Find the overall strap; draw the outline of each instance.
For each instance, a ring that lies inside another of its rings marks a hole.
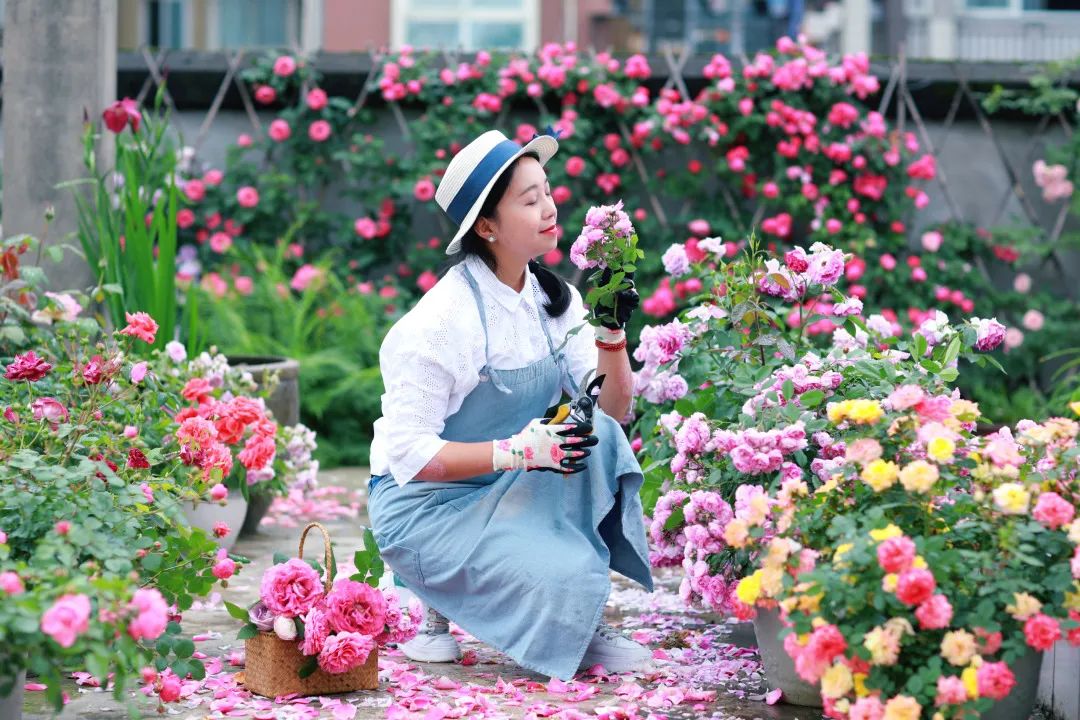
[[[568,379],[571,387],[575,394],[581,390],[569,369],[565,348],[567,343],[565,340],[557,352],[551,337],[546,317],[547,312],[544,306],[543,297],[537,286],[537,281],[534,274],[533,281],[534,298],[537,305],[537,311],[544,334],[551,354],[557,365]]]
[[[481,371],[482,376],[486,374],[491,380],[494,386],[503,393],[510,394],[511,392],[502,382],[497,371],[489,365],[489,336],[485,310],[482,295],[475,279],[468,267],[462,264],[466,280],[472,292],[479,314],[484,334],[485,346],[485,364]]]

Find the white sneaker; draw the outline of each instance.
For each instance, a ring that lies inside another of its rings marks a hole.
[[[607,624],[603,622],[597,629],[587,648],[579,669],[584,670],[600,663],[608,673],[619,673],[639,671],[651,666],[652,654],[649,649],[631,640]]]
[[[437,663],[453,662],[461,658],[461,651],[457,641],[449,632],[449,620],[430,607],[425,607],[424,619],[419,631],[415,638],[401,645],[400,648],[407,657],[416,662]]]

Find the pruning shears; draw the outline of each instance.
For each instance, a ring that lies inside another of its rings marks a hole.
[[[560,404],[548,409],[544,416],[545,424],[563,424],[571,426],[557,434],[563,437],[581,437],[580,441],[561,444],[561,448],[568,453],[576,453],[563,458],[560,462],[562,469],[553,471],[569,475],[586,469],[585,461],[591,452],[590,448],[599,442],[593,433],[592,419],[605,375],[600,375],[589,383],[584,391],[568,402]]]

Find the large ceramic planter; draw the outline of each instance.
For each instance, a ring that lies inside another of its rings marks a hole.
[[[1029,718],[1036,704],[1041,667],[1044,655],[1038,652],[1030,651],[1010,665],[1017,683],[1006,698],[994,704],[991,709],[981,715],[983,720],[1016,720]]]
[[[299,394],[299,364],[296,360],[273,356],[253,356],[229,355],[227,358],[231,367],[241,369],[250,372],[256,384],[261,387],[271,375],[277,375],[278,384],[266,403],[279,426],[292,426],[299,422],[300,407]],[[256,532],[272,501],[272,496],[252,496],[248,509],[248,514],[239,532],[246,537]]]
[[[20,720],[22,716],[24,689],[26,678],[26,670],[21,670],[15,679],[15,682],[9,695],[4,696],[0,696],[0,720]]]
[[[819,708],[823,705],[818,686],[808,683],[798,676],[793,662],[784,649],[780,634],[784,627],[780,620],[779,611],[775,609],[759,609],[753,623],[759,651],[768,685],[770,689],[779,688],[782,692],[782,702],[794,705]]]
[[[248,502],[236,491],[230,493],[228,500],[223,504],[215,502],[186,503],[183,507],[184,512],[190,526],[201,529],[213,537],[213,527],[220,522],[224,522],[230,529],[229,534],[223,538],[215,538],[219,546],[229,551],[236,541],[248,510]]]
[[[261,493],[251,495],[246,516],[240,531],[240,535],[246,537],[256,533],[262,520],[269,510],[273,501],[274,497],[268,494]]]

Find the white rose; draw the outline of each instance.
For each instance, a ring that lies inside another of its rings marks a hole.
[[[283,616],[277,616],[274,621],[273,628],[276,635],[281,639],[287,641],[295,640],[297,636],[297,632],[294,620]]]

